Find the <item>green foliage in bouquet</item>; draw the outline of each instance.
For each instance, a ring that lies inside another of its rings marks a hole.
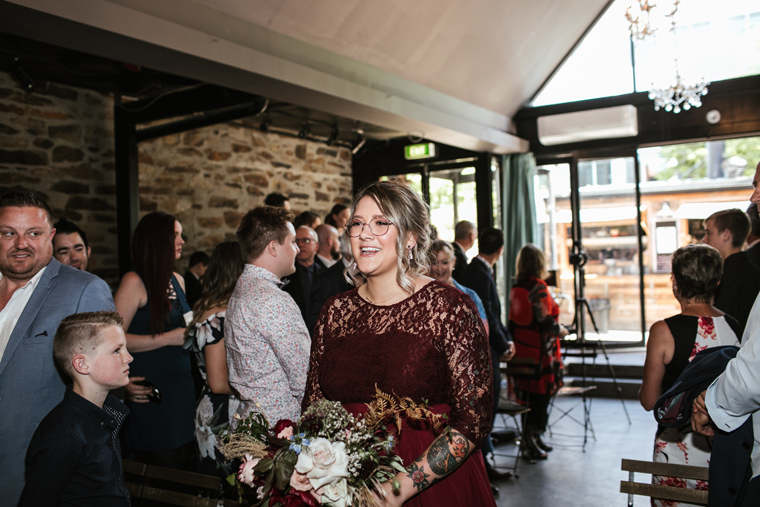
[[[292,506],[328,504],[338,507],[370,507],[376,504],[375,490],[383,483],[394,478],[397,473],[405,473],[401,459],[392,452],[396,437],[386,431],[385,423],[392,423],[400,434],[402,416],[417,420],[427,420],[437,432],[445,423],[447,416],[433,413],[423,404],[418,404],[409,399],[383,393],[376,386],[376,395],[364,415],[355,416],[347,412],[340,402],[320,400],[308,408],[297,423],[281,420],[272,429],[263,414],[253,413],[238,422],[237,427],[224,435],[220,450],[227,460],[241,459],[243,463],[237,476],[229,478],[238,485],[242,483],[256,489],[256,506],[275,505]]]

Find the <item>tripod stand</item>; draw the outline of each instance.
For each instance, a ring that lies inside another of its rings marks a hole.
[[[595,387],[588,386],[586,358],[594,358],[593,366],[595,366],[599,348],[603,355],[613,383],[614,388],[617,393],[629,424],[632,423],[613,367],[610,362],[605,344],[599,337],[599,330],[590,305],[588,301],[584,296],[585,276],[584,266],[588,258],[578,247],[574,247],[574,252],[569,259],[576,269],[575,284],[575,312],[573,327],[577,335],[577,340],[571,345],[570,341],[565,341],[565,352],[564,357],[579,357],[581,361],[581,388],[577,391],[582,395],[583,415],[583,422],[575,421],[584,426],[583,451],[587,443],[589,432],[595,438],[593,427],[590,417],[592,400],[587,393]],[[586,340],[584,312],[587,312],[597,338],[597,340]],[[565,411],[560,418],[568,416],[569,411]],[[578,352],[569,352],[570,347],[575,348]]]

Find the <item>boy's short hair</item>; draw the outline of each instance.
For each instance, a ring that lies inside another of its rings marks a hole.
[[[103,341],[103,327],[112,326],[123,327],[124,321],[118,312],[108,311],[100,311],[74,314],[67,317],[62,320],[56,332],[53,343],[53,354],[59,366],[69,377],[74,378],[75,372],[71,363],[72,358],[77,355],[90,353],[98,347]]]
[[[79,234],[86,249],[89,247],[88,239],[86,233],[74,223],[70,221],[65,218],[62,218],[52,226],[56,229],[56,234],[71,234],[75,233]]]
[[[737,248],[741,248],[749,235],[751,226],[749,218],[746,213],[736,208],[726,210],[718,211],[709,216],[705,221],[712,220],[715,227],[719,234],[728,229],[732,236],[732,247]]]

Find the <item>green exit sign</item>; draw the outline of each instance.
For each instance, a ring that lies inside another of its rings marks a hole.
[[[436,156],[435,143],[424,143],[420,144],[409,145],[405,146],[405,159],[410,160],[433,158]]]

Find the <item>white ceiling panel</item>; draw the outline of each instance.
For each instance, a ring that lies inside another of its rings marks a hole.
[[[111,57],[300,105],[466,148],[504,153],[527,150],[527,143],[515,137],[511,116],[528,101],[605,7],[609,0],[156,0],[10,0],[45,18],[38,23],[33,15],[8,26],[23,36]],[[50,22],[51,16],[66,20],[59,25]]]
[[[390,73],[487,109],[511,116],[531,97],[607,4],[608,0],[470,0],[417,0],[413,1],[371,0],[196,0],[204,5]]]

